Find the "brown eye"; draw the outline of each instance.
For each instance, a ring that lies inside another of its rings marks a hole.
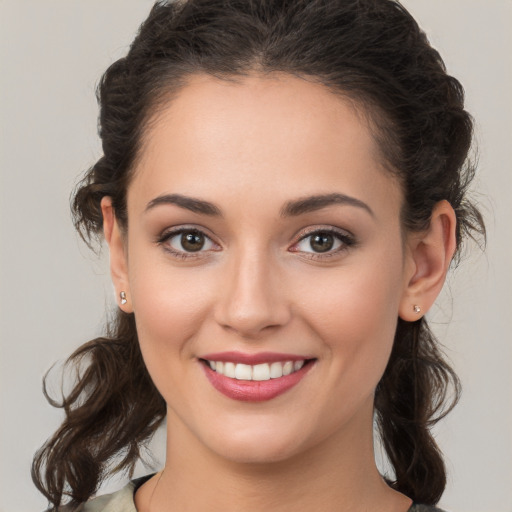
[[[195,252],[200,251],[204,247],[205,243],[205,238],[203,234],[198,232],[185,232],[181,234],[181,245],[185,251],[191,252]]]
[[[177,229],[163,235],[158,241],[158,243],[163,245],[165,249],[175,255],[180,255],[181,258],[187,257],[187,253],[191,258],[193,253],[202,253],[214,250],[219,250],[219,248],[206,234],[199,230],[182,228],[183,229]]]
[[[290,250],[293,252],[299,252],[311,259],[318,259],[325,258],[340,254],[347,249],[356,245],[356,241],[353,236],[348,232],[335,229],[318,229],[302,237]]]
[[[333,248],[335,241],[334,235],[327,233],[323,233],[319,232],[310,237],[310,247],[316,252],[321,253],[329,251]]]

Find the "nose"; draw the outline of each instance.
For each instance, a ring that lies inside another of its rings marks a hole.
[[[221,280],[220,299],[217,303],[215,314],[217,323],[225,329],[232,331],[245,338],[257,338],[287,323],[291,316],[290,308],[286,298],[286,288],[281,274],[277,265],[272,263],[271,258],[252,250],[239,255],[224,271]]]

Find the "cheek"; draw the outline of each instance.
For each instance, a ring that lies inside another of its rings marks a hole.
[[[340,269],[335,273],[323,276],[319,275],[312,281],[302,280],[303,295],[308,294],[308,301],[303,301],[303,311],[311,329],[321,338],[328,357],[334,361],[332,379],[343,379],[344,385],[366,380],[368,384],[368,391],[374,389],[386,367],[392,347],[398,316],[398,309],[402,292],[400,264],[401,260],[394,261],[388,259],[385,266],[381,266],[377,260],[370,264]]]
[[[190,357],[193,346],[189,341],[193,338],[206,313],[207,287],[200,270],[191,268],[184,270],[174,268],[166,262],[156,261],[149,256],[142,254],[133,257],[130,263],[130,287],[141,349],[149,367],[151,360],[165,359],[166,355],[176,356],[177,351],[184,358]]]
[[[310,308],[312,319],[321,318],[321,324],[330,332],[337,331],[341,337],[354,338],[360,333],[376,329],[380,326],[386,328],[387,324],[395,325],[398,314],[398,307],[401,295],[401,288],[399,280],[390,278],[389,269],[380,272],[377,268],[350,268],[323,275],[316,275],[311,281],[303,276],[301,280],[302,291],[298,293],[308,299],[302,302],[305,307]]]
[[[196,280],[184,272],[171,272],[169,268],[162,268],[154,265],[145,267],[144,272],[134,272],[130,286],[134,297],[133,301],[140,348],[147,369],[155,385],[167,403],[175,410],[185,410],[189,407],[187,401],[195,382],[194,374],[195,364],[189,364],[195,359],[197,344],[198,326],[202,324],[205,314],[205,286],[197,286]]]

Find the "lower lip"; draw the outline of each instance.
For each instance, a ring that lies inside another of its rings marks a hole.
[[[207,378],[215,389],[229,398],[240,401],[253,402],[260,402],[270,400],[284,393],[292,388],[302,380],[312,366],[313,361],[309,361],[301,369],[290,374],[279,378],[262,381],[257,381],[239,380],[227,377],[211,369],[207,364],[201,363]]]

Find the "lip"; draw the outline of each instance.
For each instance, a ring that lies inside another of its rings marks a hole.
[[[268,363],[290,361],[297,361],[313,359],[313,357],[309,356],[270,352],[262,352],[254,354],[250,354],[236,351],[228,351],[226,352],[212,353],[200,356],[200,359],[225,362],[239,363],[251,365],[255,365],[264,363]]]
[[[230,399],[246,402],[261,402],[271,400],[293,388],[303,379],[314,365],[316,360],[299,356],[292,356],[288,354],[262,353],[252,355],[246,354],[241,358],[241,353],[231,352],[206,355],[200,358],[218,361],[248,364],[254,365],[269,362],[306,360],[306,364],[299,370],[285,376],[264,381],[237,380],[213,371],[205,362],[199,362],[210,384],[218,391]]]

